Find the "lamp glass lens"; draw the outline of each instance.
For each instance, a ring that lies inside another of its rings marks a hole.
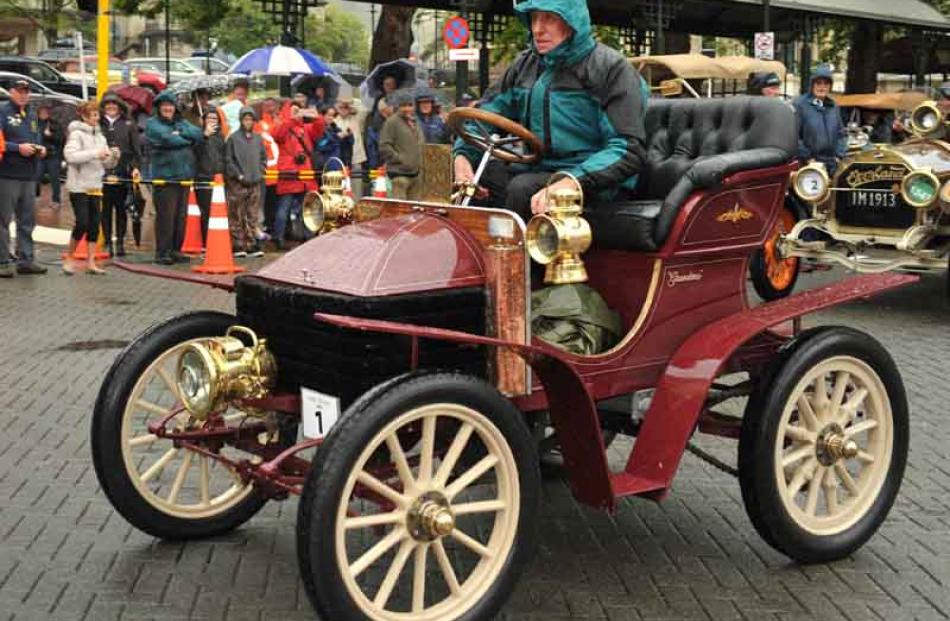
[[[212,403],[212,396],[211,375],[201,355],[196,351],[189,349],[183,355],[179,366],[178,387],[183,400],[188,410],[192,412],[206,412],[210,410]]]
[[[818,170],[804,170],[796,177],[796,185],[800,196],[807,200],[817,200],[825,191],[828,183]]]
[[[556,227],[549,221],[545,219],[540,224],[537,229],[537,247],[540,253],[546,257],[552,258],[557,254],[558,246],[558,235]]]
[[[912,201],[919,204],[931,202],[936,196],[938,189],[937,185],[933,183],[933,179],[926,175],[915,175],[907,182],[907,192]]]

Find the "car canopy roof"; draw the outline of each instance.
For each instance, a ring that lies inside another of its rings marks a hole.
[[[842,107],[852,107],[883,110],[911,111],[928,98],[927,94],[915,91],[905,92],[875,93],[836,95],[834,99],[837,104]]]
[[[671,55],[644,56],[631,58],[630,61],[652,85],[663,80],[675,78],[691,79],[708,79],[747,80],[751,72],[774,72],[784,81],[786,74],[786,67],[779,61],[771,61],[742,56],[726,56],[713,58],[700,54],[675,54]]]

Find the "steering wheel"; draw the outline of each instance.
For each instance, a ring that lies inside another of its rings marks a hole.
[[[516,164],[533,164],[539,160],[543,151],[543,146],[539,138],[525,127],[503,116],[477,108],[466,107],[452,109],[446,123],[452,131],[466,142],[485,151],[489,151],[496,157],[504,162]],[[500,131],[505,137],[493,136],[492,128]],[[514,145],[520,142],[524,143],[524,150],[515,149]]]

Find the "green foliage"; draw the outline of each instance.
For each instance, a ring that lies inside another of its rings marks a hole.
[[[369,34],[357,16],[344,11],[336,4],[329,4],[321,14],[308,16],[305,23],[307,48],[328,62],[351,62],[366,66],[369,56]]]
[[[514,60],[520,51],[525,49],[528,39],[528,33],[527,29],[521,21],[515,17],[508,17],[502,30],[497,38],[493,41],[494,46],[491,52],[491,64],[507,64]]]
[[[217,41],[218,48],[239,56],[255,48],[276,44],[279,40],[280,30],[278,25],[274,24],[271,16],[262,12],[259,4],[249,0],[229,0],[230,8],[221,20],[210,31],[211,37]]]

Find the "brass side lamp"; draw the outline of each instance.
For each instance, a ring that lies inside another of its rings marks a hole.
[[[592,234],[589,224],[581,215],[583,211],[583,192],[579,183],[573,176],[568,176],[575,181],[576,188],[560,188],[545,194],[545,199],[548,209],[546,213],[534,216],[528,223],[526,233],[526,243],[529,254],[534,261],[546,266],[544,280],[545,284],[565,284],[585,282],[589,279],[580,255],[591,246]]]
[[[331,231],[352,221],[355,202],[347,193],[349,178],[340,161],[341,169],[329,171],[325,169],[321,177],[321,186],[319,192],[310,192],[305,196],[302,209],[303,220],[308,229],[317,234]]]
[[[177,368],[177,388],[186,410],[202,421],[211,413],[226,405],[230,400],[264,398],[275,383],[277,372],[276,361],[266,346],[266,340],[259,339],[251,329],[241,326],[231,326],[225,336],[203,339],[187,345],[179,358]],[[251,346],[247,345],[233,333],[244,333],[250,338]]]
[[[939,138],[945,134],[945,125],[946,119],[943,111],[935,101],[925,101],[919,105],[912,111],[909,124],[911,131],[918,137]]]

